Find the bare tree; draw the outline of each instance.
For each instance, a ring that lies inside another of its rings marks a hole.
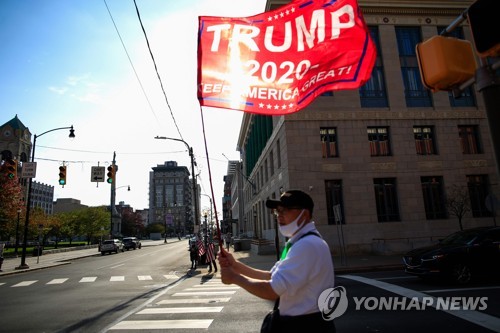
[[[447,192],[446,204],[449,214],[454,216],[458,218],[460,230],[463,230],[463,226],[462,221],[463,217],[471,210],[470,203],[469,192],[467,187],[463,186],[453,185]]]

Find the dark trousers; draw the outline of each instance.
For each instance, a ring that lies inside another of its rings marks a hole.
[[[318,312],[316,313],[298,316],[280,316],[279,323],[279,331],[288,333],[301,332],[330,333],[335,333],[336,331],[335,325],[333,321],[327,321],[323,319],[321,314],[322,313]]]

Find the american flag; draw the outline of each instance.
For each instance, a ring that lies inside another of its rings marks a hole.
[[[211,262],[211,261],[215,260],[214,249],[214,245],[213,243],[209,243],[208,245],[207,254],[207,262]]]
[[[205,254],[205,248],[202,240],[198,239],[196,243],[196,245],[198,249],[198,256],[203,256],[201,255]]]

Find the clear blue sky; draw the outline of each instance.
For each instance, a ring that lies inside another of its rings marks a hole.
[[[55,186],[55,198],[77,198],[87,205],[109,204],[110,193],[108,183],[90,183],[91,166],[108,166],[115,150],[119,167],[117,187],[131,185],[130,193],[124,188],[117,189],[117,201],[124,201],[137,209],[148,208],[149,172],[153,166],[172,160],[190,168],[190,160],[185,146],[180,142],[153,139],[156,135],[180,138],[173,117],[183,138],[194,150],[203,193],[210,194],[208,169],[202,132],[200,109],[196,96],[197,44],[198,15],[219,16],[249,16],[264,12],[266,0],[136,0],[171,108],[167,107],[132,0],[1,0],[0,5],[0,123],[5,123],[16,115],[36,135],[54,128],[74,125],[76,138],[70,141],[67,131],[55,131],[39,137],[36,145],[37,176],[34,180]],[[240,159],[236,147],[242,113],[238,111],[203,109],[217,207],[220,213],[224,174],[228,163],[222,153],[232,159]],[[63,188],[58,185],[58,168],[64,161],[68,166],[68,184]],[[107,9],[106,3],[128,52],[127,56]],[[129,56],[144,89],[145,94],[129,61]],[[202,195],[202,207],[208,207],[208,199]]]

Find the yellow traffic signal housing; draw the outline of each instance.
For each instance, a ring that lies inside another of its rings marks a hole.
[[[65,184],[66,186],[66,179],[67,167],[65,166],[60,166],[59,169],[59,184],[64,186]]]
[[[475,61],[472,45],[469,41],[437,35],[421,43],[417,44],[416,51],[420,72],[423,84],[429,89],[434,92],[442,90],[449,91],[454,87],[466,81],[475,75],[476,67],[476,59]]]
[[[108,169],[107,178],[108,176],[107,181],[110,185],[111,184],[115,182],[115,176],[116,172],[115,165],[111,165],[107,167],[107,171]]]
[[[12,159],[7,159],[5,162],[5,172],[8,178],[11,179],[15,179],[17,176],[17,161]]]

